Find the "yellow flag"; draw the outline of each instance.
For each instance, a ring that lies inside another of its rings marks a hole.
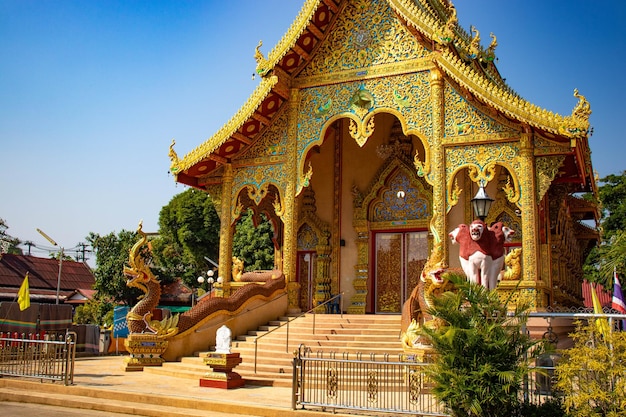
[[[604,317],[605,318],[597,318],[595,322],[597,329],[602,336],[607,336],[610,332],[609,324],[608,323],[608,319]],[[595,285],[592,283],[591,293],[594,310],[594,314],[603,314],[603,310],[601,305],[597,294]]]
[[[22,311],[30,307],[30,296],[28,278],[28,271],[18,292],[18,304],[21,312]]]

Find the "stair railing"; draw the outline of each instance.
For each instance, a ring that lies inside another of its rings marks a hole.
[[[289,319],[284,323],[274,328],[259,336],[255,337],[254,342],[254,373],[257,373],[258,340],[287,325],[286,332],[285,352],[289,352],[288,348],[289,344],[289,326],[291,322],[296,320],[309,314],[313,314],[312,334],[315,334],[316,319],[316,311],[322,307],[325,309],[332,306],[335,306],[338,301],[339,305],[339,313],[341,318],[343,318],[343,292],[336,295],[307,311]]]

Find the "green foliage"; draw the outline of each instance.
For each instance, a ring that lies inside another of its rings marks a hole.
[[[204,257],[217,261],[219,252],[220,223],[212,199],[207,193],[194,189],[188,189],[172,198],[168,204],[162,208],[159,217],[159,236],[152,241],[152,248],[159,279],[164,283],[170,282],[180,277],[186,285],[192,287],[197,286],[196,278],[206,272],[211,266]]]
[[[74,316],[74,323],[79,324],[93,324],[105,327],[110,327],[113,323],[113,306],[111,303],[95,299],[88,301],[83,305],[77,307]]]
[[[530,372],[527,351],[533,358],[544,351],[542,342],[534,341],[522,330],[528,319],[528,305],[520,304],[509,314],[506,303],[502,303],[496,291],[491,291],[479,285],[467,282],[463,275],[449,273],[445,276],[456,285],[456,290],[434,298],[432,308],[428,311],[443,325],[432,328],[423,327],[423,332],[431,342],[436,354],[434,365],[429,372],[434,383],[433,392],[436,398],[443,402],[454,417],[497,417],[512,416],[519,407],[518,391],[524,376]]]
[[[7,234],[6,231],[9,227],[6,223],[4,219],[0,218],[0,253],[5,253],[22,255],[22,250],[17,246],[21,243],[19,239],[13,237]]]
[[[603,242],[597,247],[593,248],[587,257],[583,269],[585,277],[592,282],[599,282],[608,290],[612,290],[613,281],[612,276],[615,268],[620,276],[626,275],[626,170],[620,175],[609,175],[599,180],[603,183],[599,188],[599,197],[602,209],[601,225],[603,232]]]
[[[593,323],[587,324],[578,321],[576,331],[571,336],[574,341],[574,346],[563,352],[563,356],[556,366],[557,383],[556,387],[564,396],[564,404],[572,417],[616,417],[625,415],[626,401],[624,394],[626,390],[626,332],[612,332],[602,337]]]
[[[602,226],[606,237],[611,237],[615,232],[626,230],[626,171],[623,171],[621,175],[609,175],[599,180],[604,184],[599,187],[599,197],[603,207],[602,217],[603,215]]]
[[[566,417],[569,415],[565,410],[562,400],[559,398],[552,398],[539,405],[525,402],[521,404],[517,413],[515,416],[524,417]]]
[[[123,273],[123,267],[128,264],[129,256],[129,252],[132,247],[139,239],[138,233],[123,230],[118,234],[112,233],[102,236],[92,233],[86,239],[93,248],[96,255],[96,268],[94,269],[95,283],[94,287],[97,291],[97,297],[104,299],[110,299],[133,306],[138,296],[143,293],[135,288],[131,288],[126,285],[126,278]]]
[[[235,233],[233,239],[233,256],[238,258],[244,261],[245,271],[262,270],[274,269],[274,246],[272,241],[273,233],[273,228],[270,222],[263,216],[258,217],[262,217],[255,228],[255,217],[252,210],[248,210],[237,223]]]

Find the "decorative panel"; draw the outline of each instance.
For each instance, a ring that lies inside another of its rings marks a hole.
[[[429,51],[419,43],[401,22],[385,0],[354,0],[347,3],[328,38],[323,41],[312,60],[303,71],[301,76],[309,76],[365,68],[376,65],[394,63],[422,57],[427,55]]]

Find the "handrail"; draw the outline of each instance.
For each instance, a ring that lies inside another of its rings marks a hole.
[[[299,315],[287,320],[287,322],[279,325],[275,328],[270,330],[259,336],[255,337],[254,342],[254,348],[255,352],[254,357],[254,373],[257,373],[258,340],[264,337],[285,326],[287,326],[286,335],[285,351],[288,352],[289,338],[289,324],[293,321],[307,315],[308,314],[313,313],[313,321],[312,334],[315,334],[315,324],[316,310],[325,305],[338,298],[339,299],[340,307],[339,306],[340,317],[343,318],[343,297],[344,293],[343,292],[334,296],[327,300],[304,313],[299,314]]]

